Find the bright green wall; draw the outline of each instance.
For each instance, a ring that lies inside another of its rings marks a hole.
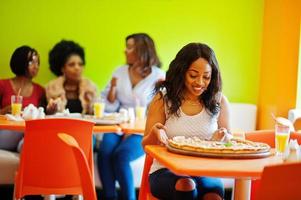
[[[54,0],[50,1],[42,0],[10,0],[0,2],[0,78],[12,77],[9,66],[9,59],[14,49],[20,45],[27,44],[37,49],[41,56],[41,67],[38,77],[34,80],[44,85],[54,77],[49,71],[48,58],[48,53],[54,44],[62,39],[73,39],[85,47],[87,64],[86,63],[85,75],[97,83],[101,90],[110,78],[113,69],[124,63],[124,38],[129,34],[137,32],[145,32],[151,35],[155,41],[159,55],[163,63],[163,68],[166,70],[170,61],[184,44],[194,41],[207,43],[215,50],[222,72],[224,92],[232,102],[245,102],[256,103],[258,94],[260,54],[263,12],[263,0],[248,0],[244,1],[236,0],[130,0],[123,1],[119,0],[88,0],[84,1],[76,0]]]

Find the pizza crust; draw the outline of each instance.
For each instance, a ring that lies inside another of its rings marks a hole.
[[[229,154],[227,153],[236,154],[247,154],[262,153],[270,151],[270,146],[264,143],[248,141],[249,140],[244,140],[236,138],[232,138],[228,143],[224,142],[216,141],[211,141],[203,140],[198,137],[193,137],[177,136],[173,138],[168,140],[168,145],[169,145],[174,148],[182,150],[197,152],[206,153],[212,153]]]

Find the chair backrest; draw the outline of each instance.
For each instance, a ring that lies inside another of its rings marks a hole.
[[[296,131],[301,130],[301,117],[297,118],[294,122],[294,127]]]
[[[78,143],[75,139],[75,138],[70,135],[63,133],[59,133],[58,136],[61,140],[73,150],[73,154],[76,160],[78,169],[78,174],[80,174],[81,184],[84,199],[95,200],[97,200],[95,189],[95,185],[93,180],[94,180],[89,167],[87,159],[83,151],[80,147]]]
[[[265,167],[262,175],[261,182],[258,193],[257,200],[266,200],[270,199],[277,200],[284,200],[282,199],[294,200],[301,199],[301,192],[300,188],[301,182],[301,162],[296,163],[288,163],[280,165],[269,166]]]
[[[261,142],[265,143],[269,145],[273,148],[275,147],[275,139],[274,130],[259,130],[257,131],[246,132],[245,135],[245,139],[248,140],[256,142]]]
[[[21,155],[19,169],[16,176],[15,189],[16,198],[20,198],[25,195],[46,194],[82,194],[80,178],[78,172],[75,158],[72,156],[72,150],[59,140],[56,133],[63,132],[72,135],[78,142],[84,153],[87,158],[92,175],[94,174],[93,163],[92,138],[92,130],[94,123],[88,121],[73,119],[42,119],[38,120],[32,120],[26,121],[26,125],[24,137],[24,143]]]

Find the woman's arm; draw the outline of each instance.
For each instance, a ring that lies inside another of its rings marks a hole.
[[[116,92],[117,78],[115,77],[114,76],[111,80],[110,88],[107,96],[107,100],[111,103],[115,103],[114,102],[116,99]]]
[[[160,94],[158,94],[160,93],[156,94],[149,106],[149,107],[146,124],[144,135],[142,142],[143,147],[144,149],[145,145],[154,144],[166,143],[167,139],[167,137],[165,133],[166,129],[164,125],[166,120],[164,106],[164,101]]]
[[[11,105],[9,105],[0,109],[0,115],[5,115],[3,114],[11,113]]]
[[[221,102],[221,106],[220,104],[221,108],[220,113],[218,119],[218,128],[224,128],[228,130],[229,132],[230,130],[230,118],[229,103],[227,98],[223,95],[222,94]]]
[[[212,140],[217,141],[224,140],[226,141],[230,139],[232,137],[228,134],[231,134],[230,129],[230,120],[229,107],[229,103],[227,99],[224,95],[222,95],[220,107],[220,111],[218,119],[218,130],[215,131],[211,139]]]
[[[3,115],[9,113],[11,113],[11,105],[9,105],[2,107],[0,105],[0,114]],[[2,99],[4,95],[5,91],[4,92],[5,87],[4,80],[0,80],[0,102],[2,102]]]

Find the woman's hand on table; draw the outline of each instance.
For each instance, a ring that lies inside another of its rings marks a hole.
[[[158,141],[161,145],[166,145],[168,140],[168,138],[166,134],[166,128],[163,124],[159,123],[156,123],[152,128],[151,132],[152,132],[153,135],[154,133]]]

